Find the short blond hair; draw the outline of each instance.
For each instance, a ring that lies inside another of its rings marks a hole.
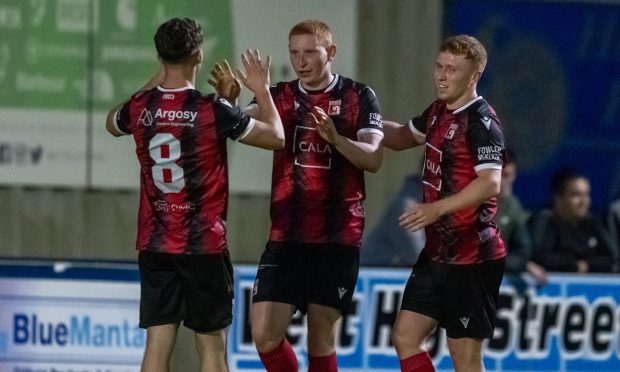
[[[329,27],[325,22],[318,20],[306,20],[296,24],[289,32],[289,40],[292,36],[301,35],[312,35],[316,36],[319,41],[323,41],[327,42],[327,46],[332,45],[332,35],[331,31]]]
[[[440,52],[447,52],[456,55],[464,55],[466,59],[472,60],[477,66],[480,73],[484,71],[487,61],[487,53],[485,48],[482,43],[472,36],[464,34],[450,37],[444,40],[440,48]]]

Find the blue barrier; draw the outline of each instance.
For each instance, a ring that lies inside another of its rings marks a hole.
[[[33,370],[64,370],[97,371],[102,367],[111,372],[138,371],[145,342],[145,332],[137,327],[139,295],[138,273],[136,264],[111,263],[0,261],[0,371]],[[514,285],[508,280],[503,282],[498,307],[498,317],[494,338],[485,344],[485,364],[487,371],[620,371],[620,277],[600,275],[566,275],[552,274],[548,285],[541,287]],[[390,330],[397,313],[403,289],[409,274],[408,269],[380,269],[362,268],[354,297],[354,311],[343,319],[338,339],[338,358],[341,371],[399,371],[395,350],[390,344]],[[235,265],[235,315],[229,338],[229,358],[231,371],[264,371],[251,340],[249,317],[250,304],[256,266]],[[444,332],[437,332],[428,342],[437,371],[452,370]],[[288,336],[300,359],[301,368],[305,369],[305,319],[297,314],[293,319]]]

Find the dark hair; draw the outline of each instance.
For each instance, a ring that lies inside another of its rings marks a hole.
[[[187,18],[173,18],[160,25],[154,37],[155,45],[158,54],[164,63],[177,64],[184,62],[190,56],[200,48],[203,41],[203,36],[201,26],[197,24],[194,20]]]
[[[551,191],[553,196],[558,196],[563,194],[566,190],[567,185],[572,181],[578,179],[584,178],[586,177],[572,168],[563,168],[553,174],[551,182]]]

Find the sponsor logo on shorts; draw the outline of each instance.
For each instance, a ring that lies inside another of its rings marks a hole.
[[[267,268],[276,268],[280,266],[276,264],[261,264],[260,266],[259,264],[258,270],[264,269]]]
[[[339,287],[337,288],[338,290],[338,294],[340,299],[342,299],[345,294],[349,290],[343,287]]]
[[[467,329],[470,318],[468,317],[460,317],[459,320],[461,322],[465,329]]]
[[[254,283],[253,289],[252,292],[252,296],[256,296],[256,295],[258,291],[259,279],[256,279]]]

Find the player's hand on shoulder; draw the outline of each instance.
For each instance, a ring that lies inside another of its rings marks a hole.
[[[225,99],[234,104],[236,101],[241,91],[241,84],[238,78],[235,77],[228,62],[224,59],[223,65],[216,63],[210,72],[213,77],[208,79],[208,83],[215,88],[217,95]]]
[[[244,71],[237,69],[238,76],[246,87],[256,94],[262,91],[268,91],[270,83],[270,74],[269,72],[271,59],[268,55],[264,64],[261,60],[259,49],[254,49],[252,50],[248,49],[241,57]]]

